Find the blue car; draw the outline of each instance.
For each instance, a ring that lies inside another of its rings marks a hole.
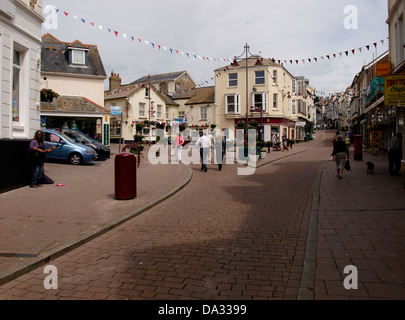
[[[54,130],[45,129],[41,131],[44,133],[45,146],[48,148],[54,146],[57,148],[50,153],[46,153],[46,159],[66,160],[73,165],[77,165],[86,162],[94,161],[97,157],[96,153],[93,149],[82,144],[77,143],[69,137],[58,131]]]

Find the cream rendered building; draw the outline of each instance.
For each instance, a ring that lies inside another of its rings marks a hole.
[[[230,65],[225,67],[216,69],[215,97],[217,108],[216,121],[221,129],[234,129],[238,122],[242,121],[245,123],[253,120],[263,125],[263,141],[271,141],[272,133],[274,133],[279,141],[284,133],[290,139],[296,139],[296,123],[298,119],[300,109],[299,108],[304,98],[299,92],[298,82],[290,72],[281,64],[276,63],[274,60],[266,59],[259,56],[251,56],[248,60],[244,59],[238,62],[234,62]],[[248,80],[246,83],[246,74],[248,74]],[[246,61],[249,63],[246,69]]]
[[[131,85],[120,86],[106,92],[104,98],[104,107],[109,110],[113,107],[120,107],[122,114],[122,123],[120,116],[112,116],[111,121],[111,138],[112,142],[119,141],[120,136],[125,142],[132,142],[136,133],[136,125],[146,121],[154,123],[150,127],[148,125],[144,127],[142,134],[146,140],[150,139],[152,141],[156,140],[156,129],[161,128],[165,130],[166,136],[170,135],[171,121],[178,116],[178,105],[174,102],[166,95],[158,91],[153,85],[139,84],[129,84]],[[119,78],[119,75],[112,74],[110,78]]]

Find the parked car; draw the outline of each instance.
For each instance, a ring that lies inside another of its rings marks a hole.
[[[75,142],[83,144],[95,150],[97,154],[97,159],[101,160],[102,159],[109,159],[110,157],[110,148],[99,142],[86,136],[84,133],[78,130],[68,129],[63,129],[63,133],[73,139]]]
[[[95,160],[97,156],[96,152],[93,149],[82,144],[77,143],[66,135],[60,132],[55,130],[43,129],[45,144],[47,148],[54,146],[57,148],[50,153],[46,153],[46,159],[68,160],[72,165],[77,165],[85,162],[89,162]]]

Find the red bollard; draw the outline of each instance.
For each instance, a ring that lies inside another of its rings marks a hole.
[[[115,199],[120,200],[126,200],[135,199],[137,191],[136,188],[136,159],[135,155],[131,153],[124,152],[116,155],[115,162]]]
[[[363,160],[362,145],[362,135],[354,135],[354,160],[358,160],[362,161]]]

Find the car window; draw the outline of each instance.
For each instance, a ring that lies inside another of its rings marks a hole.
[[[83,140],[81,136],[75,133],[69,132],[64,132],[64,134],[71,138],[73,140],[77,143],[81,143]]]

